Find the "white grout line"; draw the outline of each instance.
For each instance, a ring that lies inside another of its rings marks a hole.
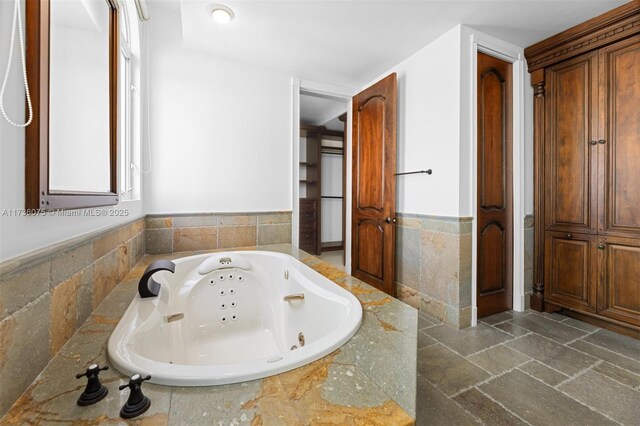
[[[593,370],[593,372],[613,381],[621,385],[631,389],[636,390],[633,386],[624,383],[599,371],[595,370]],[[594,367],[598,365],[605,364],[608,362],[604,361],[602,363],[595,365],[594,366]]]
[[[593,368],[594,367],[602,363],[604,361],[598,360],[597,362],[590,366],[586,368],[581,370],[558,383],[554,386],[552,387],[559,390],[558,388],[566,383],[571,381],[577,378]]]
[[[612,350],[601,346],[591,342],[585,341],[583,339],[583,342],[607,351],[615,354],[633,361],[635,362],[639,362],[640,364],[640,361],[631,357],[628,356]]]
[[[501,407],[506,411],[526,424],[532,426],[532,424],[525,419],[515,413],[508,408],[499,401],[495,399],[485,392],[478,388],[477,388],[479,392],[492,401]]]
[[[579,340],[586,344],[594,346],[598,348],[619,356],[630,360],[635,362],[639,362],[634,359],[618,353],[591,343],[585,341]],[[584,352],[576,348],[571,346],[567,346],[568,348],[597,359],[601,359],[598,356],[592,355],[586,352]],[[636,375],[640,375],[633,371],[629,370],[614,363],[609,361],[603,360],[604,361],[621,369]]]

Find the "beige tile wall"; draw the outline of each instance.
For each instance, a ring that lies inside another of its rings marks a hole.
[[[464,328],[471,324],[471,270],[472,218],[447,218],[428,216],[399,214],[397,233],[397,258],[396,279],[398,297],[407,303],[458,328]],[[533,215],[527,215],[524,220],[525,282],[525,302],[528,307],[533,281]]]
[[[431,216],[399,214],[397,233],[397,258],[396,279],[398,297],[407,303],[457,328],[469,327],[471,320],[471,218],[455,218]]]
[[[204,250],[260,246],[274,244],[283,244],[291,242],[291,212],[267,212],[265,213],[212,213],[192,215],[155,215],[146,217],[145,245],[147,253],[167,253],[183,251]]]
[[[0,263],[0,418],[44,368],[51,359],[117,284],[144,255],[144,220],[140,218],[122,225],[71,240]]]

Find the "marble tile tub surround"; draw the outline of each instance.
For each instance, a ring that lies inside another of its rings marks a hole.
[[[187,388],[144,384],[145,392],[152,401],[151,409],[137,420],[135,424],[164,425],[193,424],[259,424],[272,425],[313,424],[408,425],[414,422],[416,390],[416,356],[417,314],[416,310],[352,277],[337,268],[288,245],[280,245],[261,248],[292,254],[314,269],[354,294],[363,305],[363,320],[361,328],[349,342],[335,352],[309,365],[272,377],[233,385]],[[125,424],[117,415],[127,393],[117,391],[117,386],[126,382],[126,377],[111,369],[100,374],[110,391],[105,400],[91,407],[79,407],[74,403],[85,384],[70,378],[90,362],[109,364],[106,354],[106,342],[136,292],[136,283],[147,264],[156,259],[168,259],[190,255],[194,252],[147,256],[104,301],[1,420],[2,424]]]
[[[430,315],[458,329],[471,326],[471,303],[472,217],[456,218],[399,213],[397,232],[397,263],[396,274],[397,294],[399,298],[422,312]],[[533,215],[526,215],[524,221],[524,274],[525,300],[528,305],[533,283]]]
[[[457,218],[398,213],[397,240],[397,258],[396,277],[398,297],[410,305],[456,328],[468,327],[471,323],[471,240],[472,218],[468,217]]]
[[[23,392],[116,285],[144,255],[144,218],[137,218],[127,223],[85,235],[39,250],[0,263],[0,415],[4,413]]]
[[[209,250],[229,248],[260,246],[275,244],[287,244],[291,242],[291,212],[263,212],[261,213],[213,213],[148,215],[146,219],[145,244],[147,253],[154,254],[198,250]]]
[[[524,312],[509,311],[480,319],[477,327],[455,330],[443,324],[435,318],[420,314],[419,320],[417,369],[418,379],[416,423],[420,425],[438,426],[482,424],[489,425],[637,425],[640,417],[640,341],[558,314],[544,314],[528,310]]]

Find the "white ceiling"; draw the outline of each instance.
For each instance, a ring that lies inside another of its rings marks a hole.
[[[336,124],[333,120],[347,111],[348,105],[346,102],[342,102],[325,98],[301,94],[300,97],[300,119],[303,123],[315,125],[325,125],[332,130],[341,130],[343,126],[340,121],[337,129]]]
[[[579,1],[575,0],[535,1],[526,0],[492,1],[475,0],[467,1],[348,1],[344,0],[330,1],[292,0],[288,1],[188,0],[151,0],[152,7],[159,5],[175,8],[181,13],[184,47],[231,59],[287,72],[298,77],[358,88],[380,75],[459,23],[466,24],[484,32],[517,45],[525,47],[622,4],[624,0]],[[222,2],[235,11],[235,20],[227,25],[216,24],[206,12],[208,4]]]

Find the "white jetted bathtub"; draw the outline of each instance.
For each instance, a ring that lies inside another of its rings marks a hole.
[[[174,260],[176,272],[158,271],[152,278],[161,285],[158,296],[142,298],[137,294],[109,339],[108,352],[111,361],[116,368],[126,374],[151,374],[151,382],[165,385],[200,386],[242,382],[281,373],[315,361],[339,348],[355,334],[361,324],[362,308],[358,300],[350,293],[291,256],[279,253],[258,251],[241,251],[199,255]]]

